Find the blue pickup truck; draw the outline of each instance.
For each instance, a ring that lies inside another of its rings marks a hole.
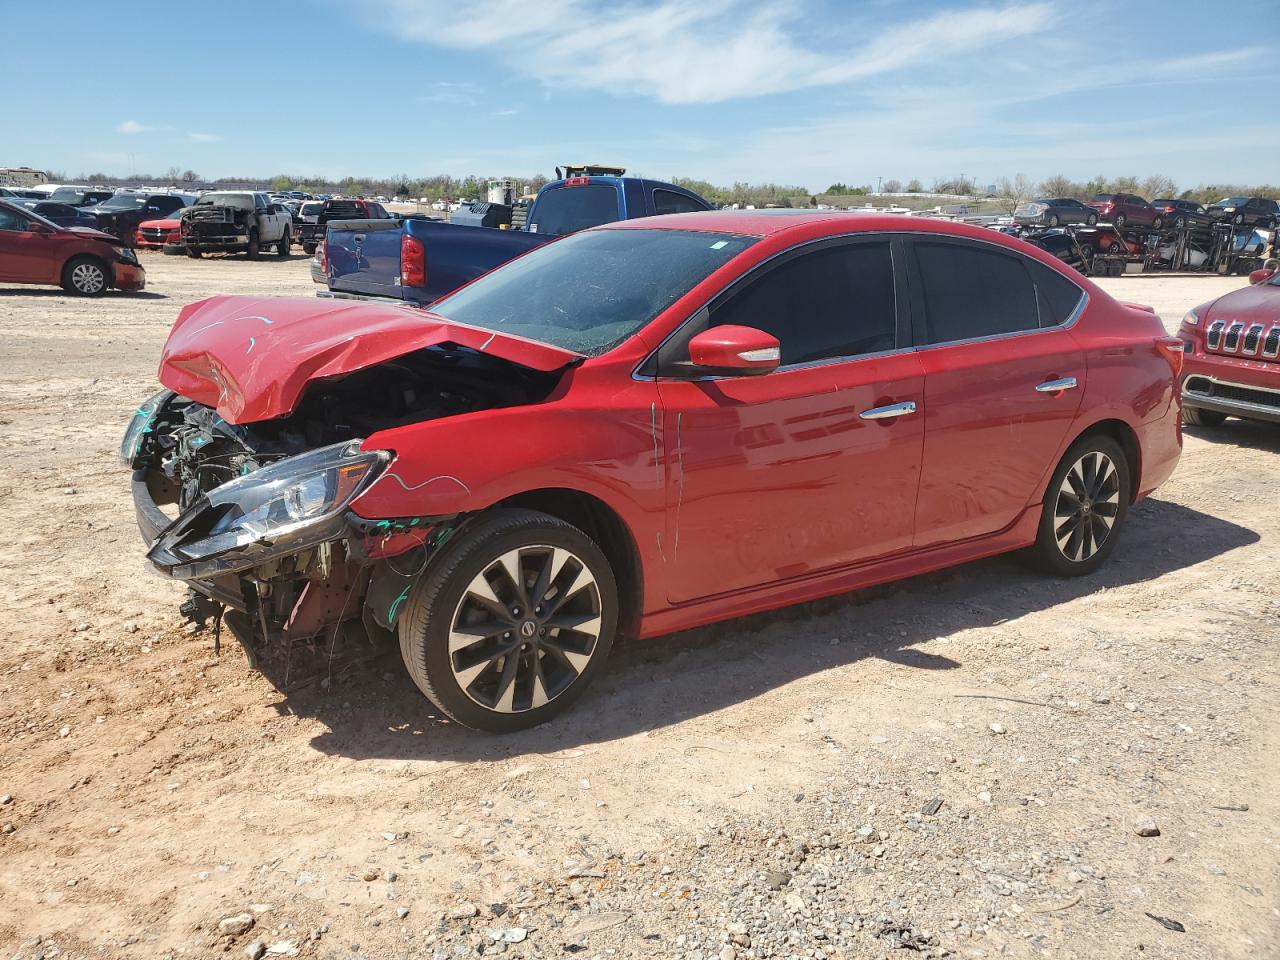
[[[608,222],[663,214],[710,210],[713,206],[696,194],[672,184],[618,175],[581,175],[557,180],[542,187],[528,212],[526,230],[510,230],[453,224],[427,218],[409,217],[398,220],[358,220],[329,222],[324,253],[327,286],[332,293],[389,298],[428,304],[511,259],[559,237]]]

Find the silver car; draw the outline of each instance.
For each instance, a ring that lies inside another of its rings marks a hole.
[[[1082,224],[1092,226],[1097,222],[1098,214],[1096,210],[1073,198],[1042,198],[1019,205],[1014,211],[1013,218],[1018,224],[1054,227],[1070,224]]]

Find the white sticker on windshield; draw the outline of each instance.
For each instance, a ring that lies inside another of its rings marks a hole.
[[[721,249],[728,245],[726,241],[719,241],[712,244],[710,249],[717,250]]]

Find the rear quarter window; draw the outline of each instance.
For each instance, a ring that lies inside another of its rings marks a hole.
[[[1040,327],[1050,327],[1062,324],[1071,318],[1085,295],[1083,290],[1074,283],[1056,271],[1039,262],[1028,260],[1026,264],[1036,290],[1037,303]]]
[[[544,192],[535,202],[530,221],[530,231],[543,234],[565,235],[595,226],[617,221],[619,217],[618,191],[610,184],[589,184],[584,186],[558,187]]]

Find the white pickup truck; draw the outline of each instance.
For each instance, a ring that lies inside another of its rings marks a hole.
[[[184,249],[188,256],[198,258],[207,252],[246,252],[249,259],[257,259],[263,246],[275,246],[278,257],[287,257],[291,244],[292,216],[283,205],[271,201],[267,194],[260,192],[229,192],[208,193],[182,211],[180,230],[181,244],[166,245],[166,252],[178,253]]]

